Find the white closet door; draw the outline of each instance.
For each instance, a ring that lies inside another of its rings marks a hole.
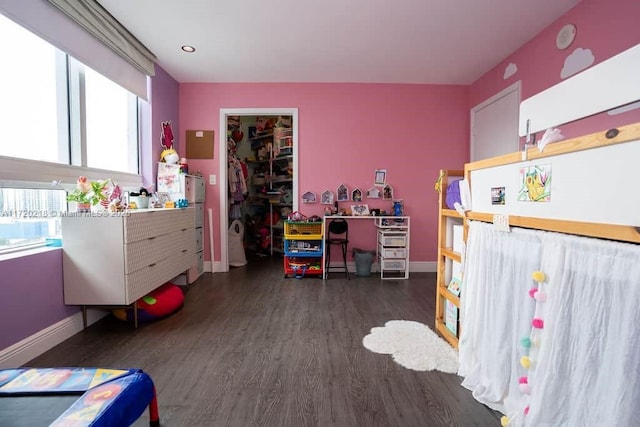
[[[520,91],[520,82],[517,82],[509,87],[480,104],[471,110],[471,145],[470,160],[475,161],[519,151],[518,121],[519,117]]]

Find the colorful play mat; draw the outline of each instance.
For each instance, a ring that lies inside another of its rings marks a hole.
[[[159,417],[154,384],[148,374],[138,369],[68,368],[21,368],[17,369],[0,370],[0,425],[10,427],[34,426],[67,427],[101,427],[128,426],[132,424],[149,408],[150,427],[159,427]]]

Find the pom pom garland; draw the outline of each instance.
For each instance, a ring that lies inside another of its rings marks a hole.
[[[540,271],[534,271],[536,272],[532,273],[532,279],[537,282],[542,282],[546,280],[546,274]]]
[[[529,291],[529,295],[531,298],[535,298],[535,294],[539,291],[538,290],[537,288],[531,288]]]
[[[504,427],[510,424],[510,420],[508,416],[502,416],[500,422],[501,422],[501,426]]]
[[[523,411],[524,415],[527,415],[529,412],[529,406],[526,406]]]
[[[522,383],[520,384],[519,385],[519,389],[521,393],[528,395],[531,393],[531,389],[528,383]]]
[[[528,377],[524,376],[519,378],[519,384],[528,384]]]
[[[528,337],[522,337],[520,341],[521,346],[528,349],[529,348],[531,348],[532,342],[530,338]]]
[[[547,298],[547,294],[545,292],[541,291],[536,291],[533,295],[533,297],[536,301],[541,302],[546,302]]]
[[[523,368],[528,369],[530,368],[531,364],[531,359],[527,356],[522,356],[520,360],[520,362]]]
[[[537,329],[543,329],[544,325],[544,321],[543,320],[538,318],[534,318],[532,321],[532,326]]]

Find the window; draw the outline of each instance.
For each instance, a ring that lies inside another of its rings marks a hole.
[[[46,237],[60,237],[59,214],[68,210],[64,189],[70,190],[79,175],[85,175],[93,179],[111,178],[120,183],[140,183],[138,151],[139,142],[138,99],[135,95],[46,42],[0,14],[0,38],[3,42],[3,65],[0,69],[0,91],[2,98],[0,105],[0,168],[3,172],[0,178],[0,251],[35,244],[44,244]],[[50,186],[53,180],[62,181],[63,188]]]

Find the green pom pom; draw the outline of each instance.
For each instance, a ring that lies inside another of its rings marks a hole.
[[[531,348],[532,344],[531,339],[527,337],[523,337],[522,339],[521,337],[520,344],[525,348]]]

